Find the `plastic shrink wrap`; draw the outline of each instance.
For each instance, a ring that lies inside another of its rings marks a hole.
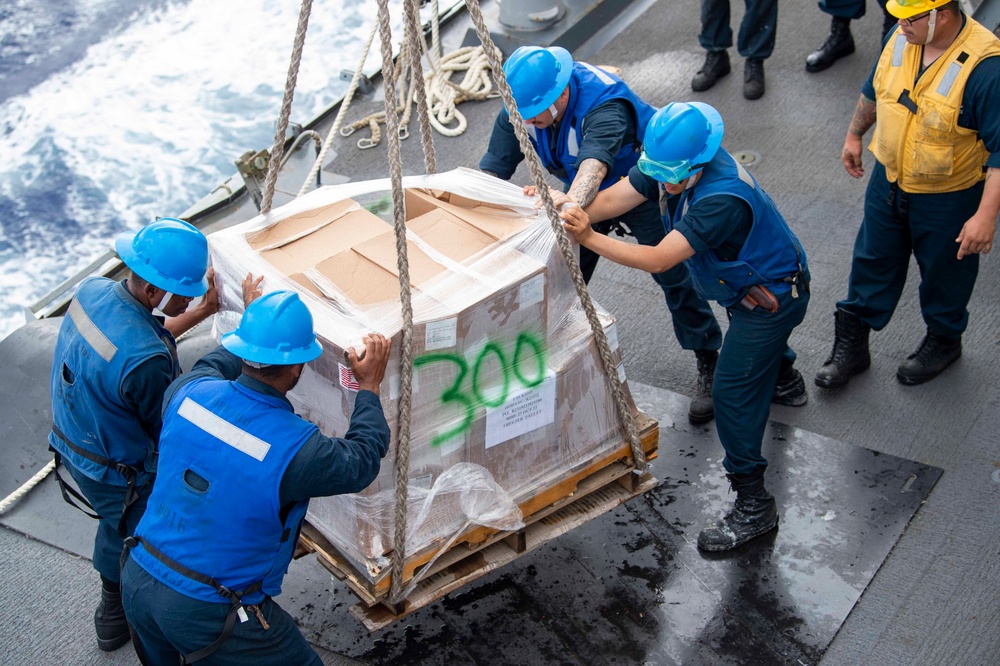
[[[414,367],[412,385],[406,556],[443,551],[477,525],[503,530],[519,528],[522,516],[517,506],[621,445],[617,416],[593,337],[546,215],[518,187],[472,170],[461,169],[443,174],[405,178],[409,279],[412,291]],[[394,535],[394,472],[399,395],[402,318],[389,180],[378,180],[321,188],[269,213],[209,236],[211,255],[220,283],[221,312],[216,318],[216,337],[235,328],[242,313],[241,279],[248,273],[264,276],[263,290],[295,289],[311,310],[324,353],[306,368],[298,385],[288,396],[297,412],[331,437],[345,434],[357,393],[343,350],[362,347],[362,335],[375,330],[393,339],[392,356],[380,394],[394,438],[377,479],[363,493],[312,499],[307,519],[373,584],[388,574]],[[625,377],[612,316],[598,307],[622,381]]]

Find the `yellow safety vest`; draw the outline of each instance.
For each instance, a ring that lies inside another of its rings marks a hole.
[[[904,192],[917,193],[951,192],[969,188],[984,178],[984,167],[988,154],[977,132],[958,126],[958,116],[966,83],[976,64],[985,58],[1000,55],[1000,40],[975,20],[966,16],[966,24],[948,49],[919,77],[923,48],[908,43],[900,30],[887,42],[878,62],[873,82],[876,93],[877,125],[869,148],[885,167],[888,180],[896,183]]]

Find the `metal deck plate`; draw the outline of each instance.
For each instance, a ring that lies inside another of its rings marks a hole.
[[[334,652],[374,663],[452,664],[457,663],[521,664],[538,662],[565,664],[816,663],[941,474],[941,469],[868,450],[774,422],[768,427],[764,451],[770,462],[767,485],[779,500],[780,529],[730,553],[706,555],[695,548],[698,531],[728,510],[733,500],[720,463],[722,452],[713,426],[694,428],[682,421],[688,399],[666,390],[636,384],[632,387],[641,408],[661,421],[661,446],[651,471],[664,482],[642,497],[575,530],[371,637],[347,611],[357,600],[310,556],[292,563],[279,602],[295,616],[308,640]],[[2,524],[74,554],[90,557],[96,523],[64,504],[51,476],[1,519]],[[39,442],[38,447],[7,451],[4,484],[28,476],[45,461],[43,438],[48,426],[47,388],[22,379],[20,393],[5,396],[5,427],[27,429]],[[45,378],[49,374],[24,372],[46,361],[44,349],[32,352],[15,338],[3,342],[3,373]],[[205,329],[181,343],[185,366],[214,345]],[[29,329],[53,343],[51,323]]]

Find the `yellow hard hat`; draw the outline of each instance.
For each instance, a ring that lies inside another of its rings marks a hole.
[[[952,0],[887,0],[886,9],[889,14],[898,19],[904,19],[936,9],[948,4]]]

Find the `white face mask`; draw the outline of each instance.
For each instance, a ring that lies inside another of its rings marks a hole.
[[[163,311],[163,309],[167,304],[173,295],[171,292],[165,292],[164,296],[159,303],[153,310],[154,315],[162,316],[166,317],[167,316]]]

